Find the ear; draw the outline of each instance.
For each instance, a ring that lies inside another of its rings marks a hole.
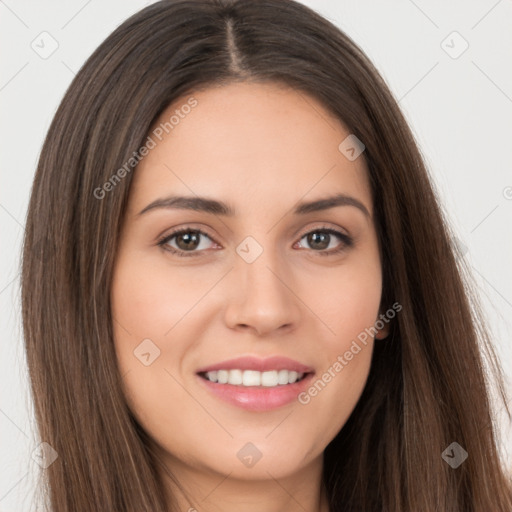
[[[386,321],[382,320],[381,317],[385,315],[380,315],[376,320],[376,326],[384,324],[382,328],[378,330],[375,336],[375,339],[380,340],[386,339],[389,334],[390,330],[390,320]]]

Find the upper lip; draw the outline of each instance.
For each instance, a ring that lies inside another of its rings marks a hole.
[[[286,369],[300,373],[310,373],[314,371],[311,367],[284,356],[274,356],[263,359],[251,356],[246,356],[224,361],[214,364],[206,366],[197,370],[197,373],[204,373],[212,371],[237,369],[244,370],[253,370],[262,372],[266,371]]]

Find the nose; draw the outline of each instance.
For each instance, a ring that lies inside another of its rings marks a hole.
[[[294,281],[288,266],[273,255],[272,250],[266,249],[252,264],[245,261],[237,255],[235,266],[231,272],[230,285],[232,291],[229,295],[230,299],[225,312],[225,322],[232,329],[250,331],[260,337],[277,332],[281,334],[293,330],[297,327],[300,317],[300,307],[301,301],[294,288]]]

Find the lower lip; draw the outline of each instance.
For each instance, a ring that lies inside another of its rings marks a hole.
[[[259,412],[268,411],[282,407],[297,400],[298,395],[307,388],[314,374],[310,373],[300,381],[293,384],[283,385],[272,387],[247,387],[238,385],[222,384],[212,382],[198,375],[198,379],[215,395],[226,402],[246,410]]]

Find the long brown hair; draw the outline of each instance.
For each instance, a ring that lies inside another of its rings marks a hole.
[[[367,385],[349,420],[325,450],[324,478],[332,511],[512,511],[512,485],[500,461],[490,399],[491,383],[495,383],[505,401],[503,378],[462,258],[457,255],[450,230],[413,137],[387,86],[362,51],[339,29],[307,7],[290,0],[237,1],[233,0],[158,1],[128,19],[101,44],[76,75],[55,115],[43,146],[33,186],[26,225],[22,274],[22,305],[24,334],[39,434],[60,456],[44,473],[45,491],[53,511],[169,511],[158,464],[147,437],[128,410],[115,357],[109,293],[119,233],[134,171],[128,169],[103,198],[98,192],[143,144],[154,121],[174,99],[211,86],[237,81],[280,82],[317,99],[366,145],[364,156],[369,170],[383,269],[382,310],[396,301],[403,305],[386,340],[376,343]],[[454,469],[440,455],[455,441],[468,453],[468,459]]]

